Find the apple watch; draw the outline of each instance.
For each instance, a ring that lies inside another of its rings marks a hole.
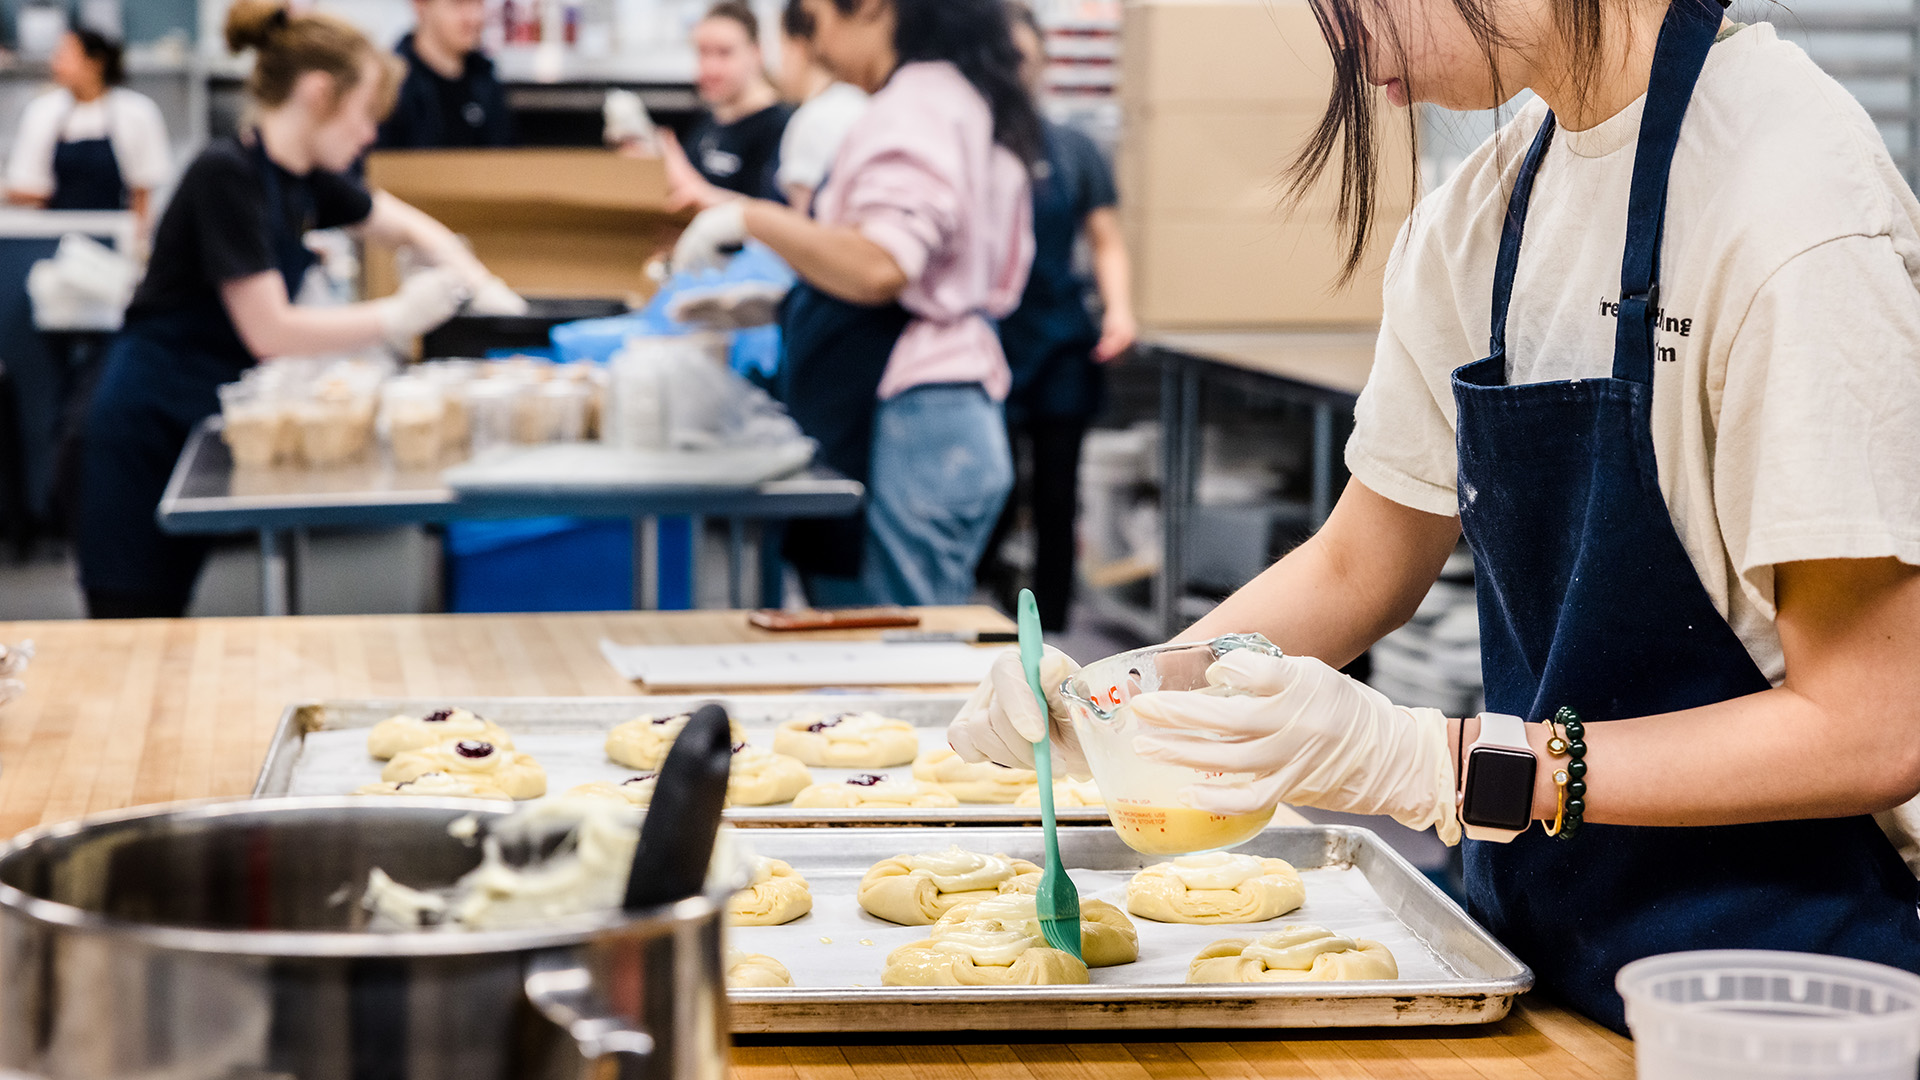
[[[1465,769],[1459,796],[1460,817],[1467,839],[1511,842],[1531,825],[1537,759],[1526,738],[1526,726],[1522,718],[1508,714],[1482,713],[1478,738],[1465,752]]]

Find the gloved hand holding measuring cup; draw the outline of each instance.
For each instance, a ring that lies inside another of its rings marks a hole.
[[[947,729],[950,746],[968,762],[992,761],[1010,767],[1034,769],[1033,743],[1044,737],[1050,738],[1054,773],[1084,780],[1091,775],[1061,693],[1062,684],[1081,668],[1061,650],[1046,646],[1040,664],[1041,681],[1047,695],[1049,716],[1043,719],[1025,677],[1018,649],[1008,649],[996,659],[987,678],[978,686]]]
[[[1272,655],[1251,648],[1225,652],[1206,669],[1206,689],[1157,691],[1135,695],[1127,703],[1139,727],[1131,746],[1140,759],[1233,776],[1191,784],[1179,793],[1183,803],[1225,817],[1269,810],[1281,802],[1361,814],[1387,815],[1414,829],[1436,828],[1443,842],[1457,844],[1461,830],[1454,811],[1454,777],[1446,717],[1437,710],[1400,708],[1375,690],[1310,657]]]

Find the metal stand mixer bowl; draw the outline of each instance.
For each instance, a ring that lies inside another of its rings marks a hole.
[[[505,813],[466,802],[356,798],[235,802],[127,812],[25,832],[0,849],[0,1069],[50,1078],[224,1080],[391,1078],[398,1080],[621,1077],[660,1080],[721,1080],[726,1070],[728,1033],[722,959],[724,890],[627,917],[623,912],[570,917],[531,930],[389,932],[371,930],[360,897],[374,867],[415,888],[445,887],[481,861],[479,849],[448,836],[448,825],[466,815]]]

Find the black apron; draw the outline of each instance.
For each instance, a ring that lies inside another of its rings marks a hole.
[[[913,317],[896,301],[878,306],[858,305],[834,298],[801,280],[786,295],[779,311],[783,356],[776,384],[777,395],[804,433],[820,445],[815,459],[866,485],[869,479],[878,388],[895,345]],[[865,510],[844,518],[795,520],[786,527],[782,553],[801,573],[853,578],[860,573],[866,532]]]
[[[82,584],[89,591],[150,600],[158,613],[185,609],[206,553],[203,542],[166,535],[154,519],[164,488],[194,426],[218,411],[217,388],[238,378],[255,360],[242,343],[219,297],[198,304],[131,319],[111,347],[89,412],[82,461],[82,487],[76,532]],[[252,153],[263,187],[272,248],[290,297],[295,296],[316,258],[303,242],[304,228],[289,225],[290,219],[310,224],[315,216],[305,187],[288,191],[257,140]]]
[[[1475,556],[1488,709],[1538,721],[1570,705],[1596,729],[1607,721],[1690,709],[1768,690],[1771,685],[1715,607],[1673,526],[1659,483],[1650,426],[1659,256],[1669,170],[1691,93],[1722,18],[1712,0],[1673,0],[1660,34],[1634,162],[1612,378],[1507,385],[1505,326],[1530,189],[1555,127],[1550,114],[1525,158],[1509,202],[1494,282],[1491,355],[1454,372],[1461,522]],[[1466,842],[1466,884],[1471,913],[1535,970],[1540,989],[1618,1031],[1624,1031],[1623,1004],[1613,985],[1618,969],[1637,958],[1681,950],[1745,948],[1829,953],[1920,970],[1920,889],[1888,839],[1868,816],[1721,827],[1585,826],[1567,842],[1530,830],[1512,843]],[[1604,773],[1588,776],[1596,791],[1610,783]]]
[[[47,209],[77,211],[119,211],[129,207],[130,196],[109,137],[83,140],[62,140],[55,145],[52,166],[54,187],[47,204]]]

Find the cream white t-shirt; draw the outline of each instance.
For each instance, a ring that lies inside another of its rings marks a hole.
[[[1893,556],[1920,565],[1920,208],[1864,110],[1800,50],[1763,24],[1741,29],[1712,47],[1689,108],[1672,168],[1660,280],[1662,301],[1651,423],[1661,489],[1677,531],[1711,599],[1771,681],[1780,683],[1785,666],[1774,622],[1774,565],[1799,560]],[[1353,476],[1387,498],[1432,514],[1458,514],[1452,370],[1487,355],[1493,272],[1505,206],[1524,153],[1546,112],[1536,100],[1419,205],[1403,231],[1385,281],[1383,329],[1345,457]],[[1622,245],[1642,99],[1592,129],[1557,132],[1533,188],[1506,335],[1511,384],[1602,377],[1611,372]]]
[[[866,111],[869,96],[861,89],[845,82],[835,82],[797,108],[786,126],[780,144],[776,184],[782,191],[793,184],[816,190],[825,178],[847,134]]]
[[[118,86],[91,102],[79,103],[65,89],[55,89],[33,99],[23,110],[7,165],[7,186],[13,191],[45,198],[54,190],[53,157],[58,142],[108,138],[127,188],[152,190],[162,187],[171,179],[172,161],[167,129],[161,110],[149,97]]]

